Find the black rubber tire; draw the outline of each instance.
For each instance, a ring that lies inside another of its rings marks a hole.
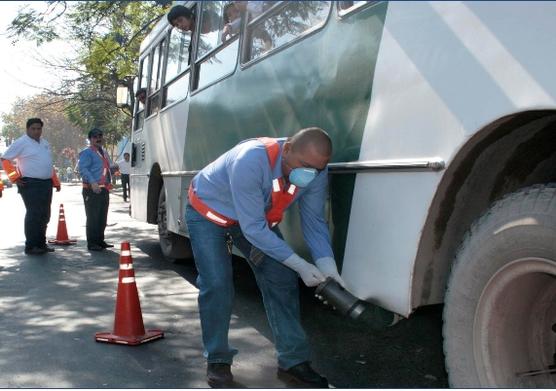
[[[554,364],[556,353],[556,184],[530,186],[509,195],[493,205],[469,230],[457,254],[452,270],[445,299],[443,335],[447,370],[451,387],[466,388],[502,387],[507,388],[554,388],[556,384],[556,374],[524,375],[525,371],[545,370]]]
[[[157,218],[159,238],[160,247],[164,257],[172,261],[183,261],[192,259],[193,255],[189,240],[185,237],[169,231],[168,232],[166,220],[167,221],[165,189],[162,187],[159,195],[158,204],[158,218]]]

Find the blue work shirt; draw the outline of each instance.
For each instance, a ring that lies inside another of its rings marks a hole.
[[[97,152],[88,147],[80,152],[78,164],[80,174],[84,183],[96,183],[100,185],[105,185],[111,183],[111,174],[109,169],[105,178],[105,183],[100,183],[103,170],[103,160]],[[110,167],[112,166],[109,156],[104,149],[102,151],[107,160]]]
[[[271,208],[272,179],[283,177],[282,168],[282,148],[287,138],[276,139],[280,146],[280,152],[273,169],[264,145],[255,138],[240,143],[208,165],[193,178],[193,188],[200,199],[210,208],[227,217],[238,221],[243,234],[250,243],[269,256],[279,261],[283,261],[290,257],[294,252],[289,245],[269,228],[266,218],[266,212]],[[333,257],[328,227],[324,217],[324,210],[328,181],[328,172],[325,168],[306,188],[299,188],[293,203],[298,204],[304,238],[314,260],[326,257]]]

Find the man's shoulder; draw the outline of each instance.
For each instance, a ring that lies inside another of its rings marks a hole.
[[[83,149],[79,152],[79,156],[82,157],[80,156],[85,156],[91,153],[90,147],[89,149],[88,147]]]

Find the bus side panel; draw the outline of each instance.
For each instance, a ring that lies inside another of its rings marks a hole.
[[[370,100],[374,67],[383,27],[387,4],[381,3],[339,19],[335,6],[326,26],[321,30],[243,69],[237,69],[234,75],[193,95],[189,120],[185,161],[186,170],[199,170],[241,140],[259,136],[282,137],[291,135],[301,128],[312,126],[322,127],[332,136],[334,147],[333,161],[352,161],[358,158],[363,130]],[[332,221],[335,255],[341,263],[347,229],[354,179],[353,174],[331,177]],[[295,208],[291,208],[281,226],[285,238],[296,250],[306,254]]]
[[[161,111],[159,115],[160,119],[160,134],[161,140],[159,150],[155,151],[156,152],[162,173],[170,171],[179,171],[184,170],[184,160],[186,133],[186,126],[189,114],[189,100],[188,98],[166,110]],[[182,211],[182,200],[185,195],[181,177],[167,177],[163,177],[166,194],[167,226],[169,231],[176,233],[183,231],[183,227],[179,223],[184,219],[181,215]]]
[[[459,149],[480,128],[505,115],[522,110],[555,107],[556,79],[551,75],[556,66],[555,22],[556,3],[510,2],[505,3],[487,2],[392,2],[389,6],[375,74],[370,108],[366,123],[360,160],[441,158],[449,165]],[[443,173],[430,172],[412,173],[389,172],[378,174],[358,174],[356,181],[342,275],[348,286],[361,298],[376,301],[389,309],[405,315],[411,313],[411,298],[412,280],[419,241],[431,202]]]

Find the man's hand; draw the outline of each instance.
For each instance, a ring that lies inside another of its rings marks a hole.
[[[338,272],[337,266],[335,260],[330,257],[324,257],[315,261],[318,268],[322,273],[326,277],[330,277],[337,281],[345,289],[345,284]]]
[[[319,271],[319,269],[296,254],[292,254],[289,258],[282,262],[286,266],[287,266],[297,272],[307,287],[312,287],[318,285],[326,280],[325,276]]]
[[[91,183],[91,187],[93,191],[93,192],[97,194],[101,192],[101,190],[100,186],[96,183]]]
[[[60,192],[61,188],[61,186],[55,186],[56,190],[56,192]]]

